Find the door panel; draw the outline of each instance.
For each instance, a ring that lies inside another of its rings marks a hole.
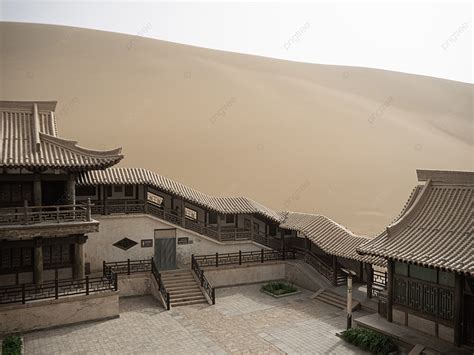
[[[176,268],[176,229],[161,229],[159,230],[155,230],[155,242],[154,257],[156,266],[158,270],[168,270]]]

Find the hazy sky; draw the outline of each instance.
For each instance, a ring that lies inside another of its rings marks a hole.
[[[305,62],[372,67],[432,76],[473,83],[473,40],[472,31],[473,6],[470,1],[436,3],[411,1],[360,3],[323,2],[307,3],[284,3],[262,2],[258,3],[174,2],[56,1],[50,2],[14,0],[1,2],[1,20],[6,21],[33,22],[65,25],[119,32],[211,48]]]

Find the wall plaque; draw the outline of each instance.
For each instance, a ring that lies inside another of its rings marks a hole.
[[[141,242],[141,247],[144,248],[153,247],[153,240],[151,239],[142,239]]]
[[[180,245],[188,244],[192,244],[193,242],[193,240],[188,237],[179,237],[177,243]]]

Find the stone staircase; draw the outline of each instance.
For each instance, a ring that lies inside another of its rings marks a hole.
[[[347,301],[346,297],[340,295],[327,289],[320,289],[313,294],[312,298],[334,306],[341,309],[345,310],[347,305]],[[357,301],[353,299],[352,304],[352,311],[355,311],[361,309],[361,304]]]
[[[166,271],[161,271],[161,279],[166,289],[170,294],[170,303],[171,307],[204,303],[208,303],[191,271],[186,269]]]

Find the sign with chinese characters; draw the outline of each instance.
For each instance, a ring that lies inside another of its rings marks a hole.
[[[193,244],[193,240],[188,237],[179,237],[177,243],[180,245],[189,244]]]
[[[163,197],[160,196],[150,192],[147,192],[147,199],[149,202],[154,204],[160,206],[163,204]]]
[[[151,239],[142,239],[141,242],[141,246],[142,248],[146,248],[153,247],[153,240]]]
[[[194,210],[189,208],[185,207],[185,216],[190,219],[195,220],[197,220],[197,211]]]

